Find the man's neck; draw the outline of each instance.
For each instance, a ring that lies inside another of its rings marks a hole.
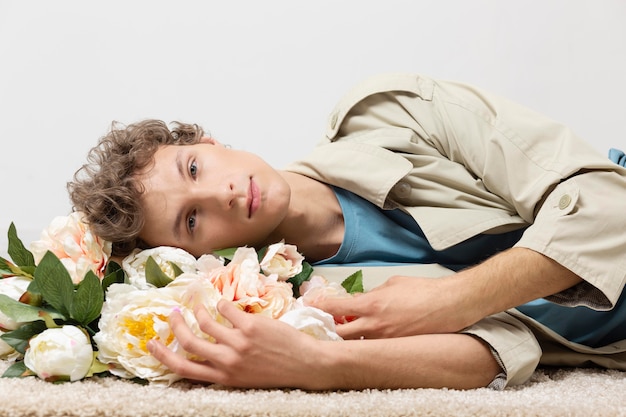
[[[288,212],[286,217],[270,238],[276,241],[283,239],[288,243],[297,245],[300,252],[304,254],[309,262],[321,260],[334,255],[339,248],[343,239],[344,231],[343,217],[340,205],[333,190],[328,185],[299,174],[283,171],[282,174],[291,187],[291,198]]]

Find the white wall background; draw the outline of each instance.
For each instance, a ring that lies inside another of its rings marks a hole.
[[[337,100],[349,87],[370,74],[393,71],[417,71],[436,77],[471,82],[514,99],[569,125],[604,154],[610,146],[626,148],[626,1],[622,0],[377,0],[156,1],[0,0],[0,255],[6,256],[6,231],[13,220],[26,244],[35,239],[54,216],[67,214],[71,209],[64,186],[84,160],[86,153],[107,130],[112,120],[130,123],[147,117],[200,123],[223,142],[258,153],[278,168],[314,146],[323,131],[327,116]]]

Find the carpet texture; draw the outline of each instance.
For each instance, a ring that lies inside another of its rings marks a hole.
[[[127,416],[141,417],[180,416],[426,416],[626,416],[626,372],[592,369],[538,369],[526,385],[495,392],[487,388],[465,391],[438,389],[347,391],[343,392],[307,392],[300,390],[237,390],[214,385],[206,386],[184,382],[179,382],[170,387],[143,385],[115,378],[94,378],[72,383],[50,384],[33,377],[18,379],[0,378],[0,416],[106,416],[110,417]],[[0,360],[0,372],[8,368],[8,362]]]

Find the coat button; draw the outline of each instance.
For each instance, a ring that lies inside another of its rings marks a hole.
[[[407,197],[410,195],[411,191],[411,186],[407,183],[403,182],[399,182],[395,187],[396,194],[400,197]]]
[[[567,208],[570,204],[572,200],[571,196],[568,194],[564,194],[560,199],[558,205],[559,209],[563,210]]]
[[[330,120],[330,128],[334,130],[337,124],[338,118],[338,113],[336,112],[332,114]]]

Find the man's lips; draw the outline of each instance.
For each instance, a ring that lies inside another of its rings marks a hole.
[[[250,181],[250,185],[248,195],[248,203],[249,213],[248,217],[250,218],[257,210],[260,204],[260,190],[255,182],[251,177]]]

